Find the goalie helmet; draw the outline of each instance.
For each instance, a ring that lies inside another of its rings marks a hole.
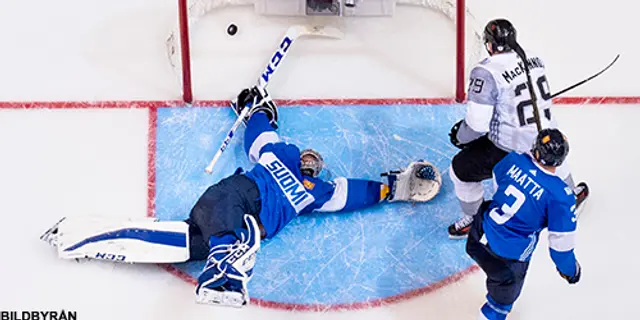
[[[484,30],[483,36],[486,49],[491,54],[499,53],[509,51],[513,49],[511,44],[516,43],[516,31],[513,25],[507,19],[494,19],[487,24]]]
[[[557,129],[542,129],[534,141],[531,153],[537,161],[546,166],[556,167],[561,165],[565,160],[569,151],[569,146],[567,138]]]
[[[308,176],[315,177],[319,176],[324,166],[324,161],[320,153],[312,149],[304,149],[300,154],[300,169],[302,174]]]

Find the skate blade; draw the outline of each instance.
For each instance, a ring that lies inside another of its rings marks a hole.
[[[200,288],[199,292],[196,295],[196,303],[201,304],[220,306],[230,307],[237,308],[241,308],[245,306],[248,302],[245,296],[239,292],[223,291],[218,291],[205,288]]]
[[[459,235],[461,236],[451,235],[449,233],[449,239],[454,240],[463,240],[468,238],[468,235]]]
[[[40,240],[41,240],[55,247],[57,246],[57,232],[59,225],[67,218],[65,217],[64,217],[56,223],[50,228],[40,236]]]

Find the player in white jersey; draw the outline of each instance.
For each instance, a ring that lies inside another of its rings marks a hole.
[[[529,93],[524,63],[514,49],[518,46],[516,40],[516,30],[510,22],[504,19],[497,19],[489,22],[484,31],[485,46],[490,56],[482,61],[472,69],[469,82],[467,111],[465,117],[453,126],[449,135],[452,143],[461,150],[452,160],[450,173],[464,216],[448,227],[449,236],[454,239],[466,237],[473,218],[482,202],[484,193],[482,182],[490,178],[494,166],[510,152],[514,151],[522,153],[527,152],[538,133],[533,111],[533,104]],[[527,61],[539,111],[541,128],[556,128],[557,126],[550,109],[552,101],[543,61],[535,54],[527,53]],[[567,167],[563,165],[556,173],[576,192],[579,206],[588,194],[588,188],[585,182],[575,187]]]

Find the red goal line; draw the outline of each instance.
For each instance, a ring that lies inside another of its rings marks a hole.
[[[118,108],[129,109],[173,107],[183,107],[187,105],[184,101],[178,100],[124,100],[120,101],[0,101],[0,109],[94,109],[107,108],[111,109]],[[453,98],[390,98],[356,99],[351,98],[347,99],[276,99],[277,104],[283,106],[290,106],[295,105],[310,106],[319,105],[323,106],[338,105],[367,105],[371,106],[382,105],[422,104],[427,105],[444,105],[457,104]],[[584,96],[580,97],[560,97],[553,100],[555,104],[566,105],[633,104],[640,104],[640,96]],[[192,102],[191,107],[220,107],[229,105],[229,100],[202,100]]]

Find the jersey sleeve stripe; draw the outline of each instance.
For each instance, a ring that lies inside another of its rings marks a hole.
[[[280,141],[279,137],[277,133],[273,131],[265,131],[258,136],[253,142],[249,150],[249,160],[253,163],[257,162],[260,156],[260,150],[266,145],[272,143],[276,143]]]
[[[335,189],[333,194],[331,198],[326,202],[318,209],[315,211],[326,212],[334,212],[342,210],[345,206],[347,202],[348,190],[348,179],[341,177],[334,180],[335,185]]]
[[[535,249],[537,242],[537,235],[533,234],[529,236],[530,240],[530,242],[522,254],[519,259],[521,261],[526,261],[533,252]]]
[[[549,247],[554,250],[560,252],[566,252],[574,249],[575,245],[575,235],[576,235],[575,231],[567,232],[557,232],[549,231],[549,237],[548,235],[549,243]]]

